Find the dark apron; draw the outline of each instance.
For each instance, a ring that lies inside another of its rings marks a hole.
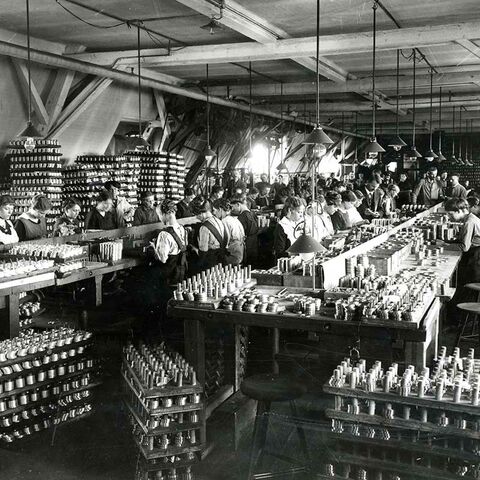
[[[207,221],[201,225],[209,230],[218,242],[221,248],[215,249],[211,249],[206,252],[200,252],[200,262],[202,271],[209,269],[219,264],[226,265],[227,263],[227,248],[228,238],[224,235],[223,237],[220,233],[211,223]]]

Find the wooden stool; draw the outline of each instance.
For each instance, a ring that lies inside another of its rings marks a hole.
[[[477,302],[480,302],[480,283],[470,283],[465,285],[465,288],[470,289],[468,290],[476,291],[478,296],[477,297]]]
[[[454,346],[458,347],[461,340],[471,340],[479,334],[475,334],[475,329],[477,322],[477,317],[480,313],[480,303],[476,302],[470,302],[466,303],[461,303],[457,305],[457,308],[467,313],[461,324],[460,329]],[[465,330],[467,329],[469,322],[471,322],[471,334],[465,334]],[[480,343],[480,337],[479,340]]]
[[[305,393],[306,389],[304,385],[293,379],[287,377],[274,374],[260,374],[248,378],[243,381],[240,388],[243,394],[250,398],[257,400],[257,406],[250,458],[249,472],[247,479],[253,479],[256,468],[261,465],[265,451],[265,447],[267,436],[270,407],[272,402],[290,402],[290,406],[300,443],[302,449],[307,463],[310,463],[310,457],[308,451],[305,433],[301,425],[297,423],[298,415],[294,400],[301,397]],[[272,452],[268,452],[268,454],[294,463],[293,459],[285,456],[276,454]],[[274,473],[261,474],[262,479],[272,478],[278,475]]]

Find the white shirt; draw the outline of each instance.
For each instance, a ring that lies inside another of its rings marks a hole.
[[[349,218],[352,225],[353,226],[363,222],[364,220],[358,211],[356,207],[353,207],[345,210]]]
[[[283,228],[285,234],[289,240],[292,245],[296,240],[301,232],[297,233],[296,235],[295,230],[297,223],[289,219],[285,216],[279,221],[279,225]]]
[[[229,232],[230,242],[237,242],[243,243],[245,239],[245,234],[244,229],[240,221],[235,217],[228,215],[222,221],[225,226]]]
[[[180,254],[180,249],[176,241],[172,235],[167,231],[161,231],[158,236],[154,247],[156,256],[162,263],[166,262],[169,256],[176,255]],[[188,240],[187,234],[185,228],[178,224],[174,224],[176,225],[170,226],[182,241],[186,247],[187,246]]]
[[[0,219],[0,244],[7,245],[19,242],[19,238],[17,233],[11,221],[9,220]],[[10,234],[6,234],[3,230],[8,230],[10,227]]]
[[[198,243],[200,251],[205,252],[211,250],[220,249],[220,244],[214,235],[213,235],[208,228],[202,225],[199,231],[199,236]],[[222,221],[212,215],[204,222],[210,222],[218,231],[222,237],[227,236],[227,246],[228,244],[228,231]]]
[[[329,216],[328,217],[328,221],[320,215],[315,215],[315,231],[313,236],[315,240],[320,241],[324,238],[332,234],[333,234],[333,225]],[[312,227],[312,219],[311,215],[307,215],[309,216],[305,216],[306,228],[306,233],[311,235]],[[331,229],[328,228],[331,227]]]

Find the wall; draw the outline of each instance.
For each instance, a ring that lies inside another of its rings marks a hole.
[[[136,89],[128,86],[112,83],[97,99],[92,105],[88,108],[66,129],[57,138],[62,146],[61,150],[68,164],[73,162],[78,155],[91,154],[103,155],[120,121],[137,121],[138,115],[138,97]],[[3,158],[9,141],[15,138],[24,128],[27,120],[27,108],[15,70],[9,58],[4,56],[0,56],[0,154]],[[45,103],[52,82],[53,74],[46,68],[33,64],[32,73],[32,80],[40,92]],[[142,116],[144,120],[152,120],[156,118],[157,114],[151,89],[142,91]]]

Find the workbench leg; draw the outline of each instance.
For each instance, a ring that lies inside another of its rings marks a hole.
[[[190,364],[196,371],[198,381],[203,385],[205,385],[205,323],[199,320],[184,320],[185,357]]]
[[[20,331],[19,306],[19,293],[15,293],[9,295],[5,297],[5,304],[4,317],[1,323],[1,335],[2,339],[17,337]]]
[[[102,287],[102,285],[103,275],[97,275],[94,277],[95,285],[95,306],[97,307],[101,305],[103,300]]]
[[[232,340],[230,344],[226,346],[225,356],[226,370],[226,376],[225,383],[233,386],[235,392],[239,391],[241,380],[241,325],[232,325],[231,330]]]
[[[273,373],[278,375],[279,373],[279,366],[278,362],[277,357],[280,351],[280,330],[277,328],[273,328],[272,331],[272,369]]]

